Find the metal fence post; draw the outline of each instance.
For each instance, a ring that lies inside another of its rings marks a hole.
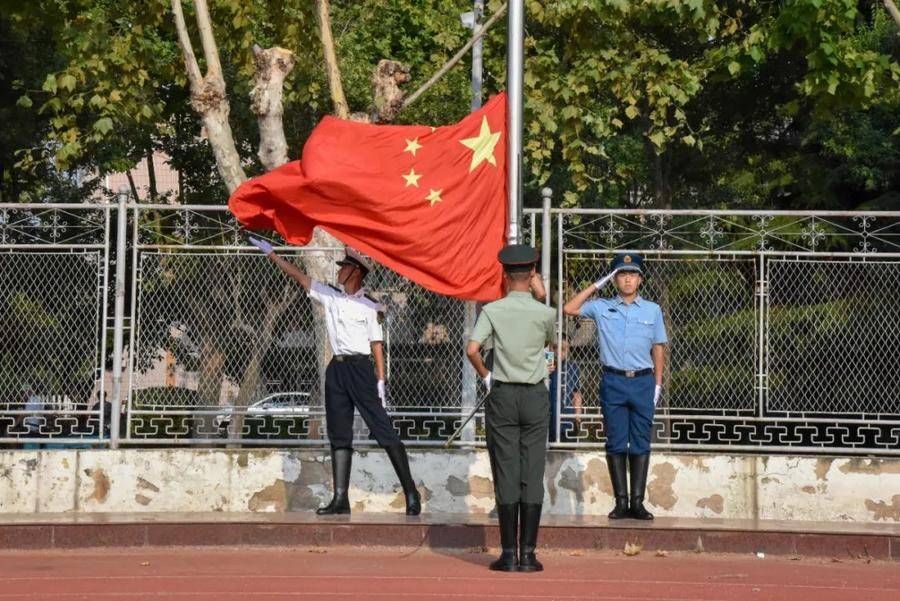
[[[110,448],[118,448],[120,436],[119,428],[121,417],[123,346],[124,321],[125,284],[127,214],[127,205],[128,191],[121,188],[116,198],[118,202],[117,211],[116,269],[114,322],[113,361],[110,430]]]
[[[546,187],[541,190],[542,198],[542,205],[541,260],[541,273],[546,293],[545,304],[550,307],[551,302],[550,286],[551,254],[551,210],[552,188]]]

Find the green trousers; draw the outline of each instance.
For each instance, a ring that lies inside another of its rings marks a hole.
[[[493,475],[496,503],[501,504],[523,503],[542,504],[544,495],[544,475],[549,422],[549,394],[543,383],[533,384],[512,384],[496,381],[486,402],[486,440]]]

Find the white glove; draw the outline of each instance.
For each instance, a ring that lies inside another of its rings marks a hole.
[[[385,380],[377,380],[377,386],[378,396],[381,402],[382,407],[386,407],[386,401]]]
[[[273,246],[268,242],[264,240],[248,236],[248,240],[251,244],[259,249],[263,254],[268,255],[273,252]]]
[[[616,269],[611,272],[593,284],[598,291],[604,286],[615,276],[619,269]]]
[[[659,400],[661,396],[662,390],[662,386],[660,385],[656,385],[655,387],[654,398],[653,403],[654,401],[654,406],[655,408],[658,404]]]
[[[488,372],[486,376],[483,379],[483,381],[486,391],[490,393],[492,381],[492,373]]]

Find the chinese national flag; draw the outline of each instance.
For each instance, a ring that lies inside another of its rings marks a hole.
[[[290,244],[306,245],[317,225],[338,239],[424,287],[444,295],[487,302],[501,297],[501,268],[496,256],[505,243],[507,220],[506,169],[506,94],[494,96],[484,107],[455,124],[444,127],[373,125],[326,117],[315,128],[304,147],[301,161],[294,161],[242,184],[229,199],[229,208],[243,225],[250,229],[274,229]]]

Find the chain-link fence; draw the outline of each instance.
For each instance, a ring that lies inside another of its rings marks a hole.
[[[104,398],[103,360],[104,356],[104,319],[106,315],[109,206],[65,205],[8,205],[0,205],[0,338],[2,345],[0,356],[0,444],[38,448],[42,446],[82,446],[108,441],[108,415],[100,401]]]
[[[625,250],[645,253],[647,276],[640,294],[662,305],[669,338],[663,396],[657,409],[654,435],[657,448],[781,452],[897,453],[900,448],[900,358],[894,349],[900,349],[900,214],[878,215],[696,211],[554,211],[558,219],[559,296],[569,298],[608,270],[613,253]],[[557,440],[574,446],[605,442],[599,402],[600,367],[595,324],[591,320],[568,318],[562,323],[561,336],[568,344],[568,365],[561,369],[558,387],[560,405],[555,427]],[[600,294],[614,295],[611,287]]]
[[[0,386],[0,443],[19,445],[325,445],[323,379],[330,353],[321,315],[302,289],[250,246],[224,206],[111,205],[0,205],[0,325],[4,339]],[[739,451],[897,454],[900,444],[900,303],[900,214],[592,211],[526,210],[522,241],[543,249],[551,303],[556,307],[604,273],[614,252],[625,249],[646,254],[648,275],[641,294],[662,306],[669,338],[664,389],[654,433],[656,448]],[[439,445],[456,429],[484,393],[463,352],[478,309],[475,304],[433,294],[381,266],[366,279],[370,294],[386,307],[384,322],[389,413],[400,436],[410,444]],[[551,429],[554,446],[595,448],[605,442],[599,398],[601,371],[594,322],[559,315],[558,377],[551,380],[557,405]],[[298,263],[330,266],[322,279],[333,280],[340,249],[279,247],[279,253]],[[483,442],[483,415],[479,411],[458,444]],[[365,424],[356,422],[357,443],[371,443]]]

